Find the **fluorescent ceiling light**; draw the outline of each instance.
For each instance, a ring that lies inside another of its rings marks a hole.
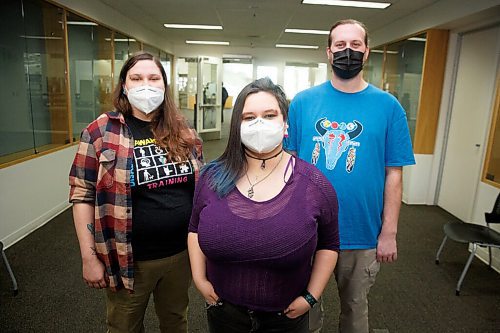
[[[186,24],[165,24],[163,25],[167,28],[186,29],[191,29],[210,30],[223,30],[223,27],[219,25],[204,25]]]
[[[407,39],[410,41],[415,41],[422,42],[426,42],[426,38],[416,37],[412,37]]]
[[[305,4],[324,5],[339,6],[352,7],[367,8],[384,9],[390,6],[392,3],[374,2],[357,1],[339,0],[303,0],[302,3]]]
[[[280,48],[291,48],[308,49],[316,49],[320,48],[318,46],[306,45],[301,45],[283,44],[276,44],[275,47]]]
[[[192,44],[209,45],[227,45],[231,44],[229,42],[217,41],[200,41],[186,40],[187,45],[188,44]]]
[[[70,25],[75,25],[92,26],[97,26],[99,25],[93,22],[87,21],[67,21],[67,24]]]
[[[120,38],[116,38],[115,37],[114,42],[133,42],[137,41],[134,39]],[[111,38],[105,38],[105,41],[111,41]]]
[[[251,55],[241,54],[223,54],[223,58],[241,59],[251,59],[252,57]]]
[[[383,50],[373,49],[369,51],[371,52],[369,53],[384,53],[384,51]],[[398,54],[398,51],[394,51],[388,50],[385,52],[388,54]]]
[[[43,36],[25,35],[20,35],[21,38],[30,39],[35,39],[52,40],[60,40],[63,38],[61,37],[47,36]]]
[[[299,29],[285,29],[285,32],[291,33],[310,34],[328,35],[329,33],[329,31],[325,30],[317,30]]]

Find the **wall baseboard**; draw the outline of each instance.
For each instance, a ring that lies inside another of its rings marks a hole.
[[[16,243],[31,233],[44,225],[63,212],[72,205],[66,201],[54,207],[42,215],[28,223],[22,227],[8,235],[4,238],[2,240],[5,249]]]
[[[483,262],[487,265],[488,265],[489,257],[487,248],[478,248],[475,257],[477,258]],[[492,269],[496,271],[496,272],[500,274],[500,258],[499,256],[495,256],[495,249],[492,249]],[[471,252],[470,249],[469,252]]]

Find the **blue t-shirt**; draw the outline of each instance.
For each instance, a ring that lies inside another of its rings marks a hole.
[[[371,85],[359,92],[353,93],[345,93],[335,89],[328,81],[320,85],[310,88],[296,95],[290,106],[288,136],[286,146],[289,150],[296,151],[299,157],[317,166],[327,177],[333,185],[337,193],[339,205],[339,229],[341,249],[375,249],[382,224],[383,201],[385,181],[385,166],[401,166],[415,164],[405,112],[397,100],[391,95]]]

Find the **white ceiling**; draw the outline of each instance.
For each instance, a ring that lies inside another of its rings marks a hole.
[[[294,28],[324,30],[328,30],[335,21],[346,18],[353,18],[364,22],[370,32],[376,31],[393,22],[403,19],[440,1],[441,0],[392,0],[392,5],[385,9],[369,9],[327,6],[309,5],[302,4],[300,0],[126,0],[99,0],[103,3],[125,16],[140,23],[147,28],[176,45],[184,44],[186,39],[197,40],[206,40],[229,41],[231,47],[241,47],[274,48],[275,44],[297,44],[318,45],[321,49],[326,47],[327,35],[296,34],[283,32],[287,28]],[[164,23],[222,25],[224,30],[212,31],[200,30],[168,29],[163,26]],[[462,4],[476,0],[465,0]]]

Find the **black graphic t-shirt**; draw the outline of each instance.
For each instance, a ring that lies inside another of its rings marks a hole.
[[[179,253],[187,248],[187,240],[188,224],[190,219],[195,182],[194,181],[194,170],[190,161],[174,162],[167,159],[166,151],[155,144],[155,140],[149,123],[130,116],[125,119],[134,139],[134,158],[132,162],[131,182],[132,194],[132,243],[134,260],[151,260],[163,258]]]

